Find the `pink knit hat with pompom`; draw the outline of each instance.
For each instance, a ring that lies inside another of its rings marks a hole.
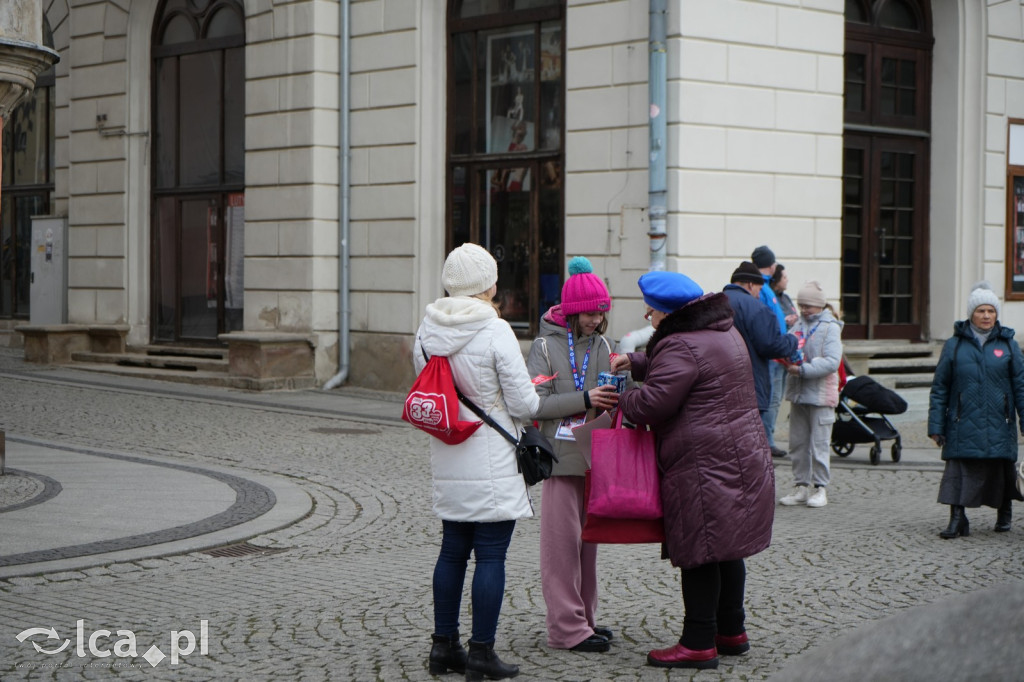
[[[570,260],[568,267],[569,276],[562,288],[561,297],[561,312],[566,316],[592,312],[608,312],[611,307],[611,299],[607,288],[602,279],[593,274],[593,267],[589,260],[584,257],[577,256]]]

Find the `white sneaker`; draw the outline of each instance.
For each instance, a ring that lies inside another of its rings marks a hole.
[[[780,504],[787,506],[795,506],[795,505],[808,503],[809,495],[808,490],[808,486],[797,486],[792,493],[784,497],[779,500]]]
[[[806,501],[806,505],[809,507],[823,507],[827,505],[827,496],[825,487],[817,487],[814,492]]]

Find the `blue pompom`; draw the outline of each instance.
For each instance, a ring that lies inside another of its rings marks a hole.
[[[578,256],[571,259],[568,265],[568,271],[570,276],[583,273],[593,273],[593,268],[591,263],[586,257]]]

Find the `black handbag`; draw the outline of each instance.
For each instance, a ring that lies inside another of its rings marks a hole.
[[[553,464],[558,460],[554,454],[551,443],[534,425],[529,425],[524,428],[516,445],[516,452],[519,469],[529,487],[552,476]]]
[[[552,475],[553,465],[558,460],[548,439],[533,425],[525,426],[520,435],[519,441],[515,439],[487,414],[457,390],[459,398],[465,405],[486,423],[497,431],[515,447],[518,467],[527,485],[532,486],[539,482],[547,479]]]

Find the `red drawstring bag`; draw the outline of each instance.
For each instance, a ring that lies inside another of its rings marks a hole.
[[[402,417],[405,421],[450,445],[460,444],[471,436],[483,422],[459,421],[459,400],[450,365],[447,357],[435,355],[429,358],[424,368],[417,377],[405,400]]]

